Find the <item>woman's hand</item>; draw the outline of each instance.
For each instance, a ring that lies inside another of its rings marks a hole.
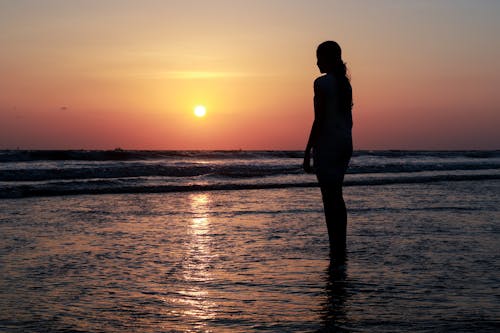
[[[304,155],[303,168],[306,173],[312,173],[311,160],[310,151],[309,149],[305,151]]]

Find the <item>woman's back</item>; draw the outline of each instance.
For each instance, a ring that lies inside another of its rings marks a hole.
[[[315,106],[321,114],[321,124],[319,129],[318,146],[329,145],[347,144],[352,138],[352,115],[351,108],[352,94],[350,85],[348,81],[342,84],[339,79],[332,74],[326,74],[316,79],[315,84]]]

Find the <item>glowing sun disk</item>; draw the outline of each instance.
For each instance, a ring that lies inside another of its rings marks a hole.
[[[198,117],[204,117],[206,114],[206,109],[203,105],[199,105],[194,108],[194,114]]]

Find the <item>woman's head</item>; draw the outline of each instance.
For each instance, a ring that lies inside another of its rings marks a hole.
[[[345,64],[342,60],[341,53],[341,49],[339,45],[334,41],[325,41],[319,45],[316,52],[317,58],[317,64],[319,69],[321,73],[331,73],[338,74],[344,76],[346,75],[346,68]]]
[[[350,112],[352,108],[352,90],[349,78],[347,74],[347,69],[345,64],[342,59],[340,46],[335,41],[325,41],[319,45],[316,52],[317,56],[317,64],[321,73],[330,73],[334,75],[338,78],[339,86],[339,94],[342,107],[346,111]]]

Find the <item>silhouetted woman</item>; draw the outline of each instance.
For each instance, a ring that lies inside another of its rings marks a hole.
[[[345,257],[346,243],[347,214],[345,203],[343,199],[342,188],[345,173],[352,155],[352,91],[349,79],[346,72],[346,66],[341,57],[341,48],[335,41],[327,41],[320,44],[317,49],[317,64],[320,72],[326,74],[314,80],[314,120],[305,152],[303,166],[305,171],[309,173],[313,171],[310,162],[312,148],[314,163],[314,168],[321,190],[330,244],[330,252],[333,257]]]

